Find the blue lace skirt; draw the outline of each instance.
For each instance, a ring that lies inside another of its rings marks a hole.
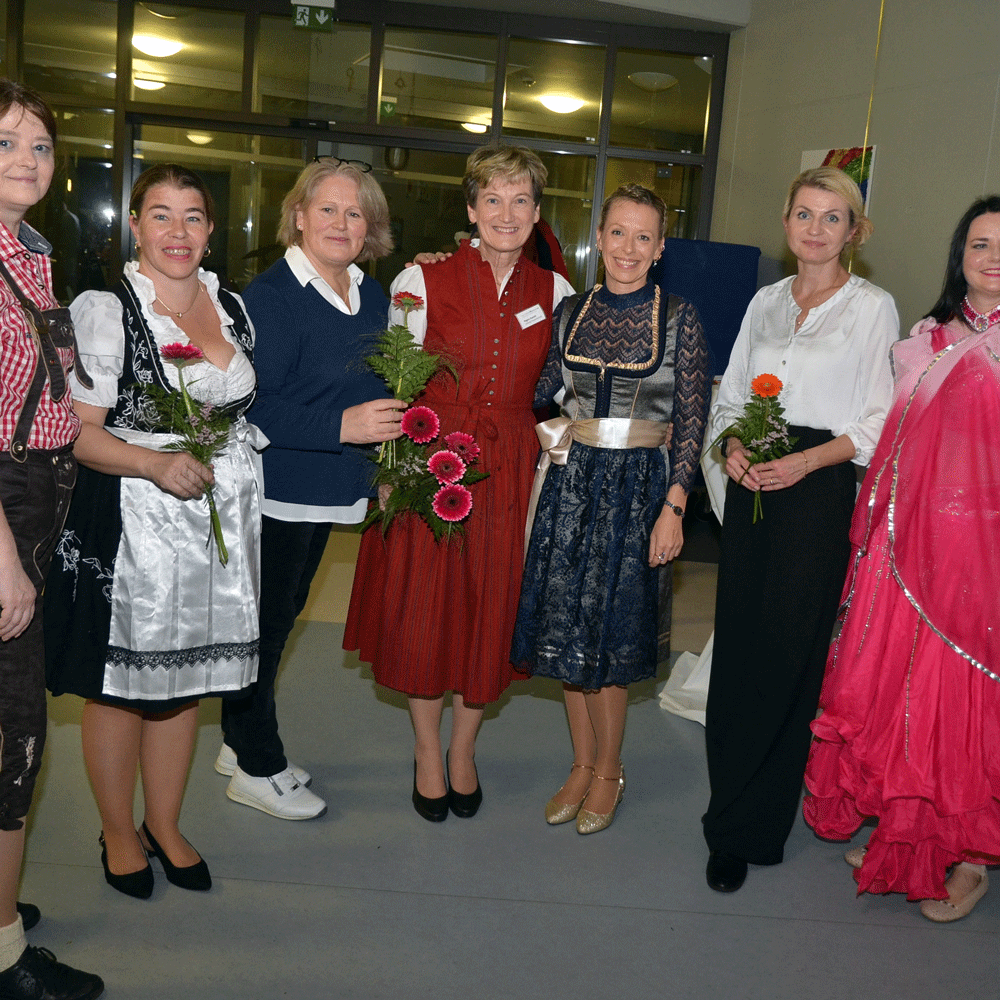
[[[648,541],[666,494],[666,465],[659,449],[598,449],[574,442],[566,466],[550,465],[541,492],[527,554],[511,656],[513,665],[530,673],[550,677],[591,690],[611,685],[624,685],[656,675],[658,660],[668,657],[671,566],[651,568],[648,564]]]

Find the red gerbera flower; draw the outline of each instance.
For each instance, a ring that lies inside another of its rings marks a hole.
[[[417,406],[409,409],[403,415],[401,422],[401,431],[418,444],[427,444],[436,438],[440,429],[440,424],[437,414],[427,406]]]
[[[160,349],[161,358],[170,363],[181,365],[202,360],[204,356],[202,351],[196,346],[192,344],[183,344],[178,342],[166,345]]]
[[[480,455],[480,449],[473,436],[464,432],[456,431],[446,436],[444,440],[448,447],[467,462],[473,461]]]
[[[446,484],[458,482],[465,475],[466,465],[454,451],[443,450],[435,453],[428,461],[428,469],[437,479],[440,484]]]
[[[395,308],[408,311],[416,309],[422,308],[424,304],[424,300],[419,296],[407,291],[401,291],[393,295],[392,304]]]
[[[456,484],[450,484],[442,487],[434,496],[432,502],[432,508],[435,514],[443,520],[449,522],[458,522],[467,517],[472,508],[472,496],[470,491],[464,487]]]
[[[783,388],[783,383],[774,375],[765,373],[758,376],[752,380],[751,385],[752,392],[759,397],[766,398],[777,396]]]

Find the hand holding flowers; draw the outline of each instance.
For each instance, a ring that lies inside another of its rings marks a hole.
[[[163,430],[177,436],[179,440],[166,445],[164,451],[185,452],[203,466],[209,467],[213,458],[227,444],[232,420],[225,412],[208,403],[202,403],[192,398],[184,379],[183,368],[205,359],[202,351],[193,344],[174,343],[164,346],[160,352],[162,361],[177,367],[180,391],[168,391],[156,386],[147,386],[144,391],[156,412]],[[220,562],[224,567],[228,561],[228,552],[225,544],[211,482],[203,482],[203,486],[196,491],[205,493],[210,513],[210,528],[206,548],[215,539]],[[190,480],[186,485],[189,492],[194,480]]]
[[[718,445],[728,438],[737,438],[742,446],[737,453],[727,457],[727,472],[741,485],[746,475],[759,482],[757,467],[766,462],[772,462],[788,454],[798,438],[789,437],[787,420],[783,417],[783,409],[777,399],[784,385],[776,376],[767,373],[758,376],[751,382],[751,396],[740,418],[722,431],[714,443]],[[763,517],[759,484],[755,492],[753,523]]]

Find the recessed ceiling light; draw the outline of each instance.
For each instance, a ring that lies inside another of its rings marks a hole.
[[[199,145],[205,145],[212,142],[215,138],[210,134],[199,132],[187,132],[186,136],[190,142]]]
[[[132,81],[137,88],[149,91],[153,91],[165,88],[165,83],[162,82],[139,78],[136,78]]]
[[[585,102],[581,99],[562,94],[546,94],[539,98],[540,102],[549,110],[555,113],[562,114],[566,114],[574,112],[583,106]]]
[[[138,34],[133,36],[132,43],[135,48],[146,55],[154,57],[168,57],[174,55],[183,48],[183,44],[160,36]]]
[[[479,134],[485,133],[487,130],[487,125],[481,123],[471,122],[462,122],[462,128],[472,133]]]

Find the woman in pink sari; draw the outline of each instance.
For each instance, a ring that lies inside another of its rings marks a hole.
[[[805,818],[822,838],[848,839],[868,817],[879,821],[867,844],[847,851],[860,892],[906,892],[928,919],[943,923],[967,916],[988,887],[985,865],[1000,863],[1000,602],[995,591],[1000,574],[1000,457],[995,445],[1000,418],[1000,195],[975,201],[953,235],[944,289],[932,311],[893,351],[896,397],[857,504],[852,525],[853,560],[843,595],[848,608],[841,633],[831,649],[806,779]]]

